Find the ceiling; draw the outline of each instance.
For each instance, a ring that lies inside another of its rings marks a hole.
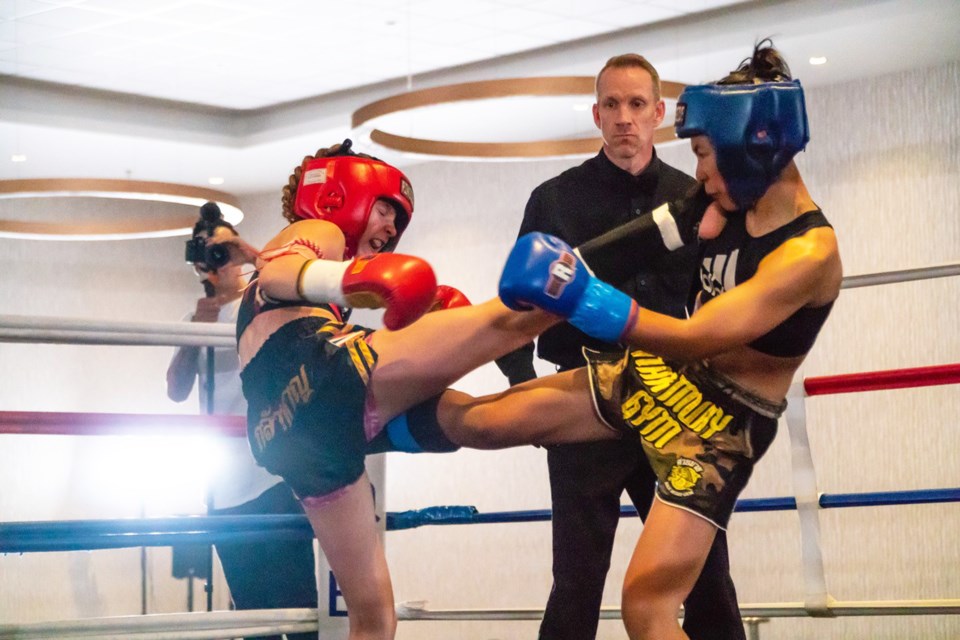
[[[594,0],[587,2],[552,0],[354,0],[343,2],[300,0],[17,0],[2,3],[0,69],[5,73],[42,80],[238,110],[262,108],[360,86],[530,50],[730,4],[737,0],[659,1]]]
[[[608,57],[633,50],[649,57],[664,79],[697,84],[723,75],[748,53],[757,39],[771,35],[806,86],[824,85],[960,59],[960,3],[955,0],[770,0],[763,2],[711,0],[271,0],[0,0],[0,178],[89,177],[166,181],[208,187],[211,176],[225,180],[218,189],[237,194],[275,190],[301,156],[350,135],[360,139],[361,148],[402,166],[424,159],[373,147],[349,126],[352,112],[369,102],[410,90],[468,81],[551,75],[594,75]],[[588,96],[577,104],[560,101],[521,104],[514,99],[474,105],[466,117],[455,108],[427,115],[430,136],[465,141],[541,136],[544,122],[559,128],[554,137],[593,135]],[[561,120],[573,123],[565,129],[546,111],[565,110]],[[810,56],[826,56],[826,65],[809,66]]]

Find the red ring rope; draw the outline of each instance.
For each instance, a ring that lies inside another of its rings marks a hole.
[[[804,380],[804,388],[808,396],[835,394],[878,390],[933,386],[960,383],[960,365],[954,364],[914,368],[808,378]]]

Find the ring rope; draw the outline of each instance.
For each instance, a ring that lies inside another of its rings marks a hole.
[[[0,341],[14,343],[33,343],[126,346],[161,346],[172,347],[183,346],[236,348],[235,336],[223,337],[198,335],[189,335],[157,333],[109,332],[98,332],[28,329],[0,329]]]
[[[30,328],[52,330],[113,333],[168,333],[174,335],[235,336],[235,328],[223,323],[207,323],[183,321],[178,322],[150,321],[127,321],[39,316],[11,315],[0,315],[0,328],[6,329],[21,328]]]
[[[929,279],[960,275],[960,262],[941,265],[883,272],[853,276],[847,276],[842,279],[841,288],[846,289]]]
[[[165,322],[138,322],[95,319],[63,318],[44,316],[0,315],[0,342],[62,343],[71,344],[100,344],[134,346],[204,346],[233,347],[236,343],[234,327],[215,323]],[[841,288],[853,288],[960,275],[960,263],[949,264],[843,277]]]
[[[234,437],[246,437],[246,422],[243,416],[178,414],[149,414],[0,411],[0,434],[75,435],[169,434],[174,430],[183,430],[195,434],[207,430]],[[806,378],[802,382],[804,394],[808,396],[945,385],[960,383],[960,363],[932,366]],[[795,407],[801,402],[791,402]]]
[[[134,346],[195,346],[236,347],[235,327],[220,323],[120,321],[111,320],[14,315],[0,315],[0,342],[58,343],[65,344],[100,344]]]
[[[0,640],[61,640],[68,637],[95,637],[99,640],[110,638],[132,638],[142,640],[187,640],[220,639],[229,631],[231,636],[255,636],[318,631],[318,610],[306,609],[277,609],[137,615],[32,623],[21,625],[0,625]]]
[[[318,631],[317,609],[274,609],[180,614],[152,614],[0,626],[0,640],[65,640],[69,638],[90,638],[93,633],[100,640],[126,639],[143,640],[210,640],[223,637],[225,630],[237,635],[264,635],[268,634]],[[960,599],[836,602],[831,605],[834,616],[939,615],[960,613]],[[482,621],[499,620],[540,620],[544,610],[534,608],[429,610],[423,601],[399,603],[396,607],[398,619],[403,621],[446,620]],[[739,607],[743,618],[805,617],[807,613],[802,603],[747,604]],[[606,620],[622,618],[619,607],[601,607],[600,618]]]
[[[0,523],[0,553],[14,553],[126,548],[132,547],[255,541],[266,538],[302,539],[313,537],[313,532],[305,516],[297,514],[271,514],[235,516],[185,516],[158,518],[22,522]],[[434,506],[421,509],[386,513],[386,530],[393,531],[432,526],[541,522],[551,520],[551,510],[528,510],[480,513],[475,506]],[[818,501],[819,508],[843,508],[914,505],[960,502],[960,487],[948,488],[866,493],[820,494]],[[737,500],[735,511],[743,513],[795,510],[796,502],[793,496]],[[623,504],[620,517],[638,517],[637,509]]]
[[[168,435],[184,433],[194,435],[206,435],[217,434],[233,437],[247,437],[245,417],[219,414],[206,415],[196,414],[151,414],[0,411],[0,434],[97,436],[102,435]]]
[[[810,396],[919,387],[934,386],[960,383],[960,364],[949,364],[922,367],[807,378],[803,382],[805,395]]]
[[[801,548],[801,559],[805,588],[805,603],[812,616],[835,616],[831,603],[835,600],[828,592],[819,517],[819,511],[823,506],[817,483],[815,467],[806,424],[806,397],[810,396],[934,386],[960,383],[960,365],[951,364],[933,366],[808,378],[791,385],[788,395],[788,405],[784,416],[790,433],[792,477],[799,521]]]
[[[960,613],[960,599],[935,599],[928,600],[854,601],[836,601],[831,604],[831,613],[836,616],[938,615]],[[428,609],[422,600],[397,604],[398,619],[406,620],[541,620],[545,610],[536,608],[488,609],[454,609],[434,610]],[[803,603],[778,602],[740,605],[741,617],[805,617],[809,615]],[[606,620],[621,619],[621,611],[619,607],[603,606],[599,617]]]

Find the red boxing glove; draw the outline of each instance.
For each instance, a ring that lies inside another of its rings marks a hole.
[[[462,292],[455,288],[447,285],[438,285],[433,303],[428,312],[466,306],[470,306],[471,302]]]
[[[385,308],[384,323],[388,329],[395,330],[409,325],[429,310],[434,302],[437,291],[436,278],[430,265],[420,258],[399,254],[384,253],[354,259],[345,272],[342,281],[342,291],[349,306],[368,308]]]

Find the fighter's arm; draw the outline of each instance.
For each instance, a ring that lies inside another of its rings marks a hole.
[[[519,241],[506,264],[500,285],[501,298],[510,308],[521,309],[534,306],[567,318],[569,322],[589,335],[610,342],[618,342],[646,349],[668,357],[687,359],[707,357],[748,343],[766,333],[802,306],[825,304],[837,295],[841,272],[835,238],[831,229],[815,229],[787,242],[764,259],[754,277],[705,304],[690,319],[681,320],[641,308],[628,296],[590,274],[565,243],[544,234],[530,234]]]
[[[683,321],[639,307],[634,324],[623,335],[624,342],[671,358],[686,360],[708,357],[749,343],[773,329],[800,308],[809,305],[819,306],[832,300],[839,289],[840,266],[835,237],[829,228],[813,229],[802,236],[789,240],[763,260],[753,277],[707,302],[688,319]]]
[[[653,265],[666,253],[696,242],[698,226],[712,200],[705,192],[702,184],[698,183],[679,199],[659,206],[655,209],[578,246],[575,251],[597,277],[607,282],[623,282]]]
[[[256,262],[259,273],[258,283],[262,292],[270,298],[275,300],[296,301],[304,299],[298,287],[301,272],[308,261],[321,259],[340,263],[344,252],[345,242],[343,234],[338,227],[326,220],[300,220],[288,226],[270,241],[259,254]]]
[[[434,304],[437,286],[435,275],[429,264],[419,258],[398,254],[384,253],[358,257],[349,261],[342,261],[344,242],[343,235],[335,225],[321,220],[302,220],[286,228],[260,255],[260,285],[262,293],[273,299],[327,303],[363,308],[385,308],[384,323],[389,329],[397,329],[409,324],[422,315]]]

